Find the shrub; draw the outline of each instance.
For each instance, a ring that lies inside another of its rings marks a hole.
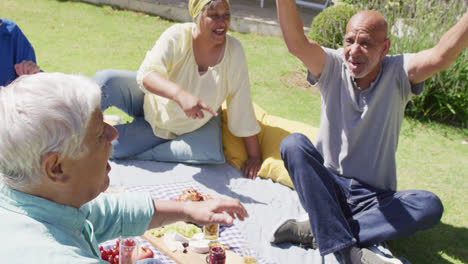
[[[455,0],[451,1],[441,0],[418,0],[410,7],[403,5],[393,5],[391,9],[386,6],[379,10],[383,13],[390,25],[394,25],[398,22],[405,24],[404,37],[398,37],[392,34],[389,36],[392,43],[390,54],[409,53],[413,53],[430,48],[437,44],[443,34],[459,20],[466,9],[467,3],[462,0]],[[425,82],[425,89],[422,95],[414,97],[407,107],[405,113],[409,116],[424,120],[432,120],[457,125],[464,127],[468,124],[468,54],[466,49],[453,63],[449,68],[436,74]]]
[[[343,37],[346,32],[346,26],[349,19],[356,13],[357,9],[350,5],[344,4],[329,7],[319,14],[314,18],[310,27],[309,36],[312,39],[322,46],[336,49],[343,46]]]
[[[464,127],[468,126],[468,57],[466,52],[458,57],[455,62],[451,65],[449,69],[442,71],[425,81],[425,89],[422,95],[413,98],[406,108],[406,114],[419,119],[430,119]]]

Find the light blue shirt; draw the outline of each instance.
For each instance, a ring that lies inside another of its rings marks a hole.
[[[153,202],[149,193],[137,193],[103,194],[78,209],[60,204],[35,196],[13,190],[0,182],[0,255],[1,263],[45,263],[50,264],[57,263],[62,264],[83,263],[109,263],[100,259],[98,244],[105,241],[121,236],[135,236],[143,234],[148,227],[154,212]]]
[[[309,83],[318,87],[321,94],[321,121],[316,140],[316,146],[324,158],[324,165],[335,173],[351,178],[383,190],[396,190],[397,185],[395,153],[397,149],[399,135],[406,105],[413,95],[419,95],[423,90],[424,82],[411,86],[408,75],[408,64],[413,54],[387,56],[383,59],[380,72],[369,88],[362,90],[357,86],[346,67],[343,49],[335,50],[325,48],[326,62],[320,78],[316,78],[309,73],[308,78]]]

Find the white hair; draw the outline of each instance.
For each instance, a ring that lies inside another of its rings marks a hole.
[[[61,73],[38,73],[38,74],[22,76],[6,87],[0,87],[0,178],[5,184],[14,189],[23,190],[38,183],[41,173],[41,161],[48,154],[54,152],[60,153],[60,158],[78,158],[87,151],[83,143],[89,121],[93,112],[100,106],[101,93],[98,85],[88,77],[77,75],[69,75]]]

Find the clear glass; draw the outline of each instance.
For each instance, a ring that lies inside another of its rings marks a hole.
[[[220,228],[219,224],[213,224],[211,225],[207,225],[203,226],[204,235],[205,239],[210,240],[218,240],[219,236],[219,228]]]
[[[119,252],[119,264],[133,264],[137,261],[138,261],[139,248],[139,244],[138,240],[134,237],[130,237],[126,238],[122,238],[120,239]]]

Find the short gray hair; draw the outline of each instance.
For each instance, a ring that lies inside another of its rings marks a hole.
[[[0,178],[5,184],[14,189],[22,190],[38,183],[41,173],[41,161],[48,154],[54,152],[60,153],[62,158],[78,158],[87,151],[83,144],[90,118],[95,109],[100,106],[101,93],[98,85],[88,77],[77,75],[69,75],[61,73],[40,73],[33,75],[26,75],[22,76],[6,87],[0,87]]]

